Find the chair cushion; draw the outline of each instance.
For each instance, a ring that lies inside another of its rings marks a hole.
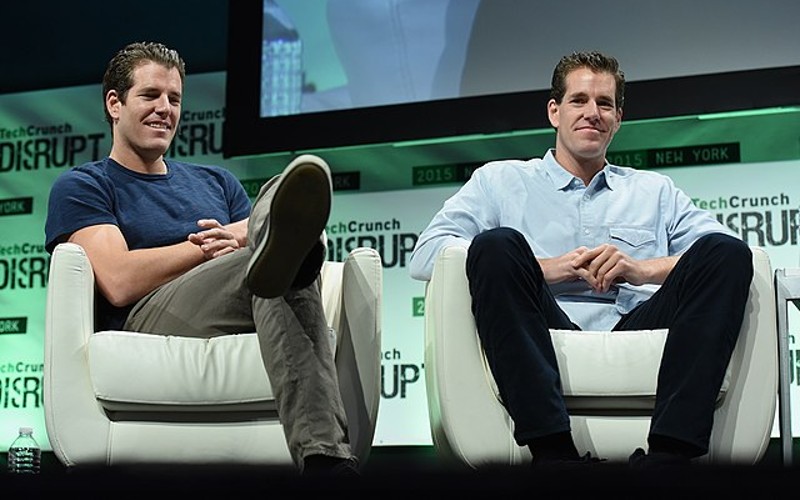
[[[610,332],[606,331],[583,331],[553,330],[551,334],[561,373],[563,393],[567,396],[640,396],[655,395],[658,371],[668,330],[650,330]]]
[[[100,331],[91,336],[88,343],[89,370],[96,397],[106,409],[116,411],[219,411],[230,411],[232,405],[244,410],[274,409],[274,396],[261,358],[257,336],[253,333],[221,336],[208,339],[157,335],[123,331]]]
[[[601,412],[605,410],[612,412],[617,411],[646,412],[652,410],[654,404],[660,363],[668,332],[667,328],[652,330],[622,331],[590,331],[550,330],[560,372],[563,392],[567,406],[571,413],[578,413],[582,411]],[[727,389],[730,375],[727,371],[717,402],[722,400]]]

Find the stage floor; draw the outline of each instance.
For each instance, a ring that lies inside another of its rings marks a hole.
[[[419,495],[457,495],[461,497],[498,499],[504,493],[526,493],[532,497],[559,498],[593,498],[597,497],[636,498],[714,497],[722,493],[728,498],[759,498],[784,496],[800,487],[800,466],[783,466],[777,442],[772,442],[761,464],[745,467],[696,466],[686,470],[656,473],[632,471],[622,464],[606,464],[592,469],[551,472],[536,471],[527,466],[471,471],[443,462],[430,446],[390,447],[375,447],[361,477],[353,479],[299,477],[293,470],[247,466],[226,467],[214,466],[109,467],[65,470],[52,453],[44,453],[41,475],[33,476],[14,476],[7,473],[3,454],[0,475],[0,492],[24,491],[30,494],[49,492],[93,492],[117,496],[134,494],[148,497],[173,495],[177,492],[190,492],[223,498],[236,493],[254,492],[266,494],[273,498],[295,498],[299,495],[330,497],[406,498]],[[795,457],[799,446],[795,440]]]

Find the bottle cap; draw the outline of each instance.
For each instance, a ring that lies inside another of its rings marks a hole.
[[[33,430],[31,427],[20,427],[19,429],[19,433],[24,434],[32,434]]]

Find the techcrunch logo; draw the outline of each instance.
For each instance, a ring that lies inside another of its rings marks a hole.
[[[794,246],[798,245],[800,234],[800,211],[796,209],[781,209],[756,211],[758,210],[738,211],[725,214],[716,212],[715,216],[719,222],[741,236],[741,239],[750,245],[761,246],[778,246],[789,245]]]
[[[222,155],[222,120],[225,116],[225,109],[217,109],[197,111],[184,110],[181,115],[181,123],[166,155],[171,158],[190,157],[200,155]]]
[[[14,362],[0,363],[0,408],[6,409],[33,408],[41,408],[43,401],[43,363],[34,364],[18,361]]]
[[[398,349],[394,348],[392,350],[382,351],[381,356],[383,361],[391,362],[387,364],[381,363],[381,396],[386,399],[392,399],[396,398],[405,399],[408,394],[408,387],[419,382],[422,370],[424,369],[424,364],[402,363],[401,357],[401,353]]]
[[[64,124],[45,126],[40,126],[30,125],[26,127],[22,126],[11,128],[0,127],[0,139],[18,139],[50,135],[59,135],[71,133],[73,129],[72,125],[66,121]]]
[[[784,206],[790,205],[790,197],[784,193],[770,196],[746,196],[732,195],[728,197],[718,197],[717,199],[707,200],[699,198],[692,198],[692,202],[699,208],[709,210],[748,208],[773,207]]]
[[[0,334],[23,334],[27,333],[27,317],[9,317],[7,318],[0,318]]]
[[[382,231],[392,231],[401,229],[401,225],[398,219],[394,218],[390,220],[380,221],[362,222],[354,220],[347,222],[338,222],[326,226],[326,233],[335,235],[337,234]]]
[[[50,259],[49,255],[28,255],[23,249],[29,250],[40,246],[22,244],[22,245],[0,246],[0,291],[7,290],[41,288],[46,287]]]
[[[181,115],[181,122],[185,123],[203,121],[217,121],[225,119],[225,108],[220,108],[218,109],[214,109],[199,111],[184,110]]]
[[[384,268],[405,267],[418,238],[416,233],[401,233],[401,222],[394,218],[389,220],[369,221],[364,222],[353,220],[346,222],[335,222],[326,226],[326,234],[328,238],[328,260],[343,261],[352,250],[359,247],[369,247],[378,251]]]
[[[18,244],[4,245],[6,246],[0,245],[0,257],[7,256],[29,255],[34,254],[42,254],[46,253],[44,244],[34,243],[16,243]],[[2,205],[1,201],[0,205]]]
[[[43,244],[26,242],[4,245],[0,245],[0,291],[7,290],[41,288],[46,286],[49,268],[50,257],[46,252]]]
[[[92,162],[100,158],[100,142],[105,136],[104,132],[85,135],[68,135],[16,140],[0,142],[0,173],[48,168],[70,167],[78,163],[77,158],[79,154],[88,153]]]
[[[716,211],[715,216],[718,221],[739,235],[743,241],[751,245],[762,246],[778,246],[789,245],[794,246],[800,244],[800,209],[790,207],[792,198],[787,194],[782,192],[777,194],[765,196],[747,195],[740,195],[720,196],[715,199],[692,198],[692,202],[701,209]]]

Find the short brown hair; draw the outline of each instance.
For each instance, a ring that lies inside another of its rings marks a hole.
[[[575,52],[562,58],[556,66],[553,73],[550,94],[550,98],[560,104],[566,92],[566,78],[569,73],[580,68],[588,68],[596,72],[608,73],[614,76],[616,87],[615,102],[616,108],[621,109],[624,104],[624,94],[625,80],[624,73],[620,70],[618,61],[613,57],[595,51],[593,52]]]
[[[147,62],[154,62],[162,65],[169,69],[176,68],[179,72],[182,85],[185,79],[185,64],[177,51],[157,42],[135,42],[124,47],[111,59],[105,72],[102,83],[103,107],[106,119],[109,125],[113,125],[113,121],[105,105],[105,100],[109,91],[116,90],[120,101],[124,104],[128,92],[133,85],[133,72],[140,65]]]

